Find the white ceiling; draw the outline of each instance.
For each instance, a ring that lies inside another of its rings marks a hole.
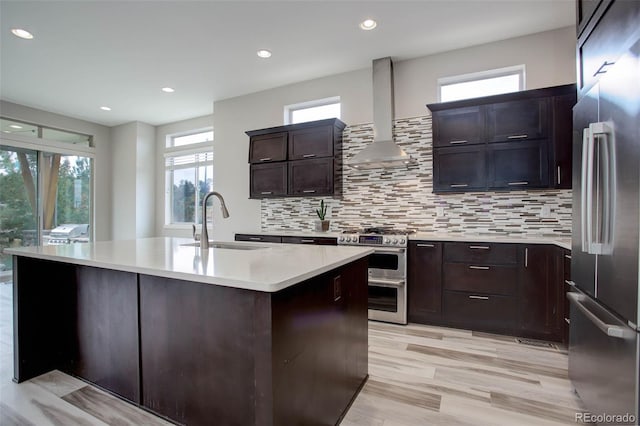
[[[396,61],[572,25],[575,13],[573,0],[536,0],[310,1],[2,1],[0,5],[0,99],[110,126],[136,121],[157,125],[212,113],[214,101],[320,77],[370,67],[372,59],[390,56]],[[358,29],[358,22],[370,17],[379,21],[376,30],[366,32]],[[11,35],[10,28],[25,28],[34,34],[34,40],[23,40]],[[258,59],[256,51],[262,48],[270,49],[274,55],[268,60]],[[175,88],[176,93],[166,94],[159,90],[166,85]],[[113,110],[106,113],[98,108],[104,104]]]

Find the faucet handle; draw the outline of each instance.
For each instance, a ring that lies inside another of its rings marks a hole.
[[[197,234],[196,231],[196,225],[194,224],[192,224],[192,234],[195,241],[200,241],[200,234]]]

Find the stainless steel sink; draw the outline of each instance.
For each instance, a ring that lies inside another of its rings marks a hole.
[[[253,250],[264,249],[268,247],[257,246],[248,244],[228,242],[219,242],[209,241],[209,248],[227,249],[236,250]],[[181,246],[199,247],[201,243],[197,242],[192,242],[194,243],[181,244]]]

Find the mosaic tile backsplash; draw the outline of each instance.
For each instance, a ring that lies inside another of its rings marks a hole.
[[[261,200],[261,231],[312,231],[317,218],[315,211],[323,198],[328,207],[327,219],[331,220],[331,232],[366,226],[392,226],[404,229],[414,229],[420,232],[479,233],[537,236],[571,236],[571,190],[491,192],[474,192],[442,195],[432,193],[432,147],[431,116],[425,116],[394,121],[394,133],[396,142],[418,162],[408,169],[378,170],[358,170],[345,166],[343,173],[343,195],[341,199],[325,197],[266,199]],[[343,136],[343,158],[347,164],[352,156],[374,140],[372,123],[346,127]],[[549,206],[550,217],[541,217],[541,206]],[[443,216],[437,215],[437,207],[442,207]]]

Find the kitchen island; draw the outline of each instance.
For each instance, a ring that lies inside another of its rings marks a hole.
[[[56,368],[77,376],[156,414],[181,424],[260,425],[302,424],[337,424],[367,378],[368,363],[367,310],[367,248],[278,244],[220,243],[203,252],[186,239],[151,238],[132,240],[5,250],[14,256],[14,380],[19,383]]]

